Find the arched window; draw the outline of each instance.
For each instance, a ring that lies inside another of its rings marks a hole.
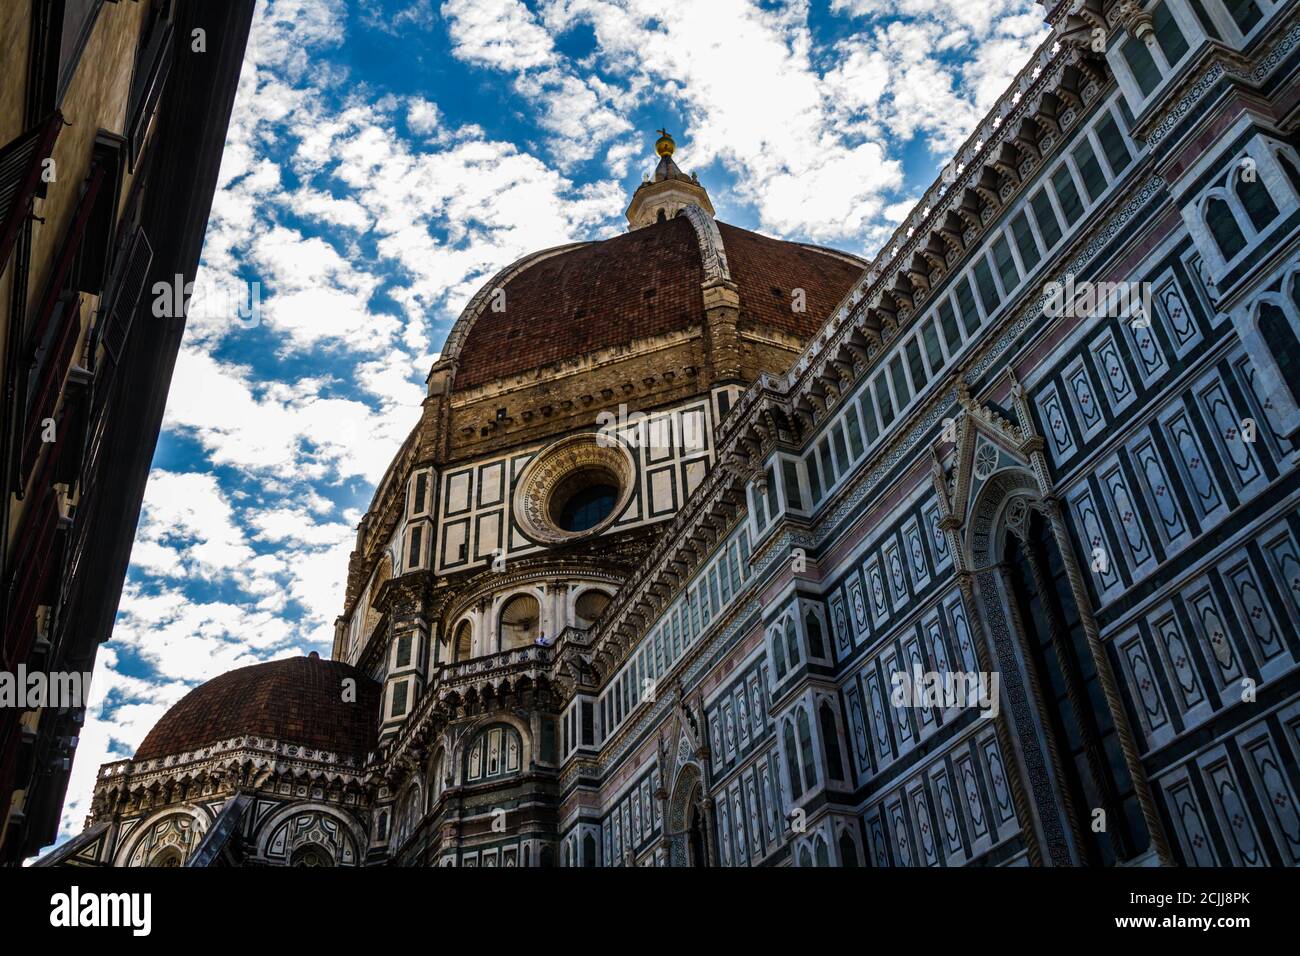
[[[468,749],[465,759],[465,783],[474,783],[506,776],[520,772],[522,762],[522,749],[520,735],[515,729],[507,725],[494,725],[479,732]]]
[[[1282,379],[1286,384],[1295,402],[1300,406],[1300,379],[1300,340],[1283,309],[1270,302],[1260,303],[1259,320],[1259,331],[1274,359]],[[1292,295],[1296,296],[1300,281],[1293,286]]]
[[[395,830],[395,844],[399,846],[413,833],[422,816],[422,803],[421,799],[422,791],[417,783],[409,788],[400,802]]]
[[[828,847],[824,838],[818,836],[816,843],[816,848],[815,852],[816,858],[816,866],[825,868],[830,866],[829,853]]]
[[[828,701],[823,701],[819,708],[819,722],[826,754],[828,773],[831,779],[843,781],[845,779],[836,723],[834,715]]]
[[[1290,297],[1298,315],[1300,313],[1300,273],[1297,273],[1292,276],[1290,290]]]
[[[431,761],[428,781],[430,809],[434,807],[443,790],[445,773],[445,752],[440,750]]]
[[[1230,261],[1246,246],[1246,239],[1228,203],[1216,195],[1208,201],[1205,208],[1205,221],[1225,260]]]
[[[784,726],[784,738],[787,761],[788,776],[791,789],[792,799],[797,799],[802,796],[803,788],[799,771],[799,752],[796,745],[793,726],[788,719]]]
[[[469,659],[472,653],[472,626],[468,620],[462,620],[456,629],[453,645],[453,663]]]
[[[781,632],[779,627],[772,632],[772,643],[775,674],[776,679],[779,680],[783,678],[787,669]]]
[[[787,617],[784,626],[785,637],[790,660],[790,665],[792,669],[797,667],[800,656],[795,625],[792,617]]]
[[[532,594],[518,594],[507,601],[501,610],[499,619],[500,649],[505,650],[528,646],[536,642],[540,634],[540,614],[538,600]]]
[[[808,789],[812,789],[816,784],[816,775],[812,749],[811,731],[807,713],[801,706],[797,712],[797,719],[799,738],[799,747],[805,780]]]
[[[595,867],[597,850],[595,839],[589,831],[583,838],[582,847],[582,867]]]
[[[848,831],[846,830],[841,833],[839,840],[839,845],[841,861],[841,865],[846,868],[855,868],[859,866],[856,846]]]
[[[805,623],[811,657],[826,657],[819,617],[810,610],[805,617]]]
[[[806,845],[800,849],[799,859],[801,867],[810,868],[813,866],[812,856]]]
[[[657,222],[663,222],[667,221],[666,213],[664,209],[660,208],[657,213]]]
[[[180,868],[183,864],[183,856],[182,852],[179,848],[172,846],[158,851],[148,864],[150,867],[171,868]]]
[[[1254,177],[1248,180],[1238,175],[1235,190],[1256,231],[1261,231],[1278,216],[1278,208],[1260,179],[1256,170]]]
[[[590,627],[606,609],[610,602],[610,596],[597,589],[589,589],[580,595],[575,603],[574,615],[576,626],[583,628]]]
[[[1300,172],[1295,163],[1287,153],[1280,150],[1274,153],[1284,173],[1289,181],[1294,192],[1300,197]]]
[[[562,866],[567,868],[571,866],[570,851],[569,844],[566,842],[563,849]]]

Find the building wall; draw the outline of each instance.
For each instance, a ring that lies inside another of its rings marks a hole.
[[[3,215],[0,224],[0,341],[3,381],[3,426],[0,430],[0,617],[4,618],[3,670],[90,673],[96,648],[110,630],[184,317],[183,303],[143,331],[132,318],[156,275],[193,275],[252,9],[249,2],[204,7],[190,2],[129,3],[14,0],[0,14],[4,51],[0,91],[0,149],[6,150]],[[84,702],[0,713],[0,862],[17,862],[53,838]],[[187,177],[165,176],[167,166],[187,169]]]
[[[584,827],[600,826],[601,863],[683,861],[681,840],[661,825],[679,797],[661,768],[700,763],[716,840],[713,858],[724,865],[943,865],[1087,861],[1094,806],[1066,807],[1068,746],[1051,727],[1048,676],[1027,664],[1027,627],[994,543],[1010,519],[988,495],[1026,496],[1056,514],[1117,695],[1109,707],[1095,680],[1083,711],[1117,711],[1152,796],[1155,821],[1145,821],[1133,793],[1107,807],[1137,836],[1122,859],[1197,864],[1294,864],[1297,775],[1297,510],[1295,401],[1274,370],[1288,360],[1251,333],[1260,302],[1285,298],[1300,273],[1297,239],[1300,182],[1267,158],[1294,152],[1294,21],[1256,27],[1252,52],[1271,67],[1247,75],[1269,93],[1267,106],[1241,95],[1240,81],[1197,59],[1207,53],[1189,8],[1169,0],[1189,45],[1181,66],[1147,97],[1128,81],[1096,85],[1069,127],[917,312],[804,441],[767,459],[775,500],[752,484],[740,525],[754,540],[751,582],[676,671],[652,677],[682,686],[705,730],[703,756],[689,743],[674,757],[680,707],[645,703],[586,763],[567,766],[563,844],[572,850]],[[1248,244],[1226,264],[1196,211],[1205,191],[1239,173],[1251,155],[1278,211],[1259,231],[1235,205]],[[964,706],[893,707],[893,677],[912,671],[1000,671],[1008,714],[991,720]],[[1041,311],[1044,282],[1069,270],[1082,281],[1147,283],[1154,299],[1148,323],[1124,311],[1053,319]],[[964,330],[956,288],[990,252],[986,263],[998,304],[989,309],[973,284],[971,327]],[[1064,235],[1048,242],[1032,210],[1025,221],[1032,246],[1020,247],[1016,221],[1042,189]],[[1083,207],[1071,229],[1051,178],[1067,167]],[[1084,181],[1085,136],[1103,176],[1093,197]],[[1001,275],[993,242],[999,233],[1013,264]],[[1101,755],[1109,777],[1122,762],[1117,745]],[[878,388],[889,389],[892,422],[882,421]],[[1099,129],[1123,131],[1123,153]],[[948,308],[956,321],[953,342],[944,335]],[[1126,35],[1112,35],[1110,62]]]

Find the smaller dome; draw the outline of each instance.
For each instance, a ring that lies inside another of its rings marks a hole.
[[[309,657],[286,658],[244,667],[220,675],[190,691],[159,720],[144,739],[133,759],[140,761],[187,752],[240,736],[259,736],[364,760],[375,745],[379,703],[379,684],[345,662],[321,659],[314,653]],[[344,701],[344,680],[355,679],[355,702]]]

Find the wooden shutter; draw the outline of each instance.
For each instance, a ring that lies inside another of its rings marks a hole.
[[[67,289],[68,277],[104,177],[104,170],[95,168],[87,182],[49,279],[28,342],[30,361],[28,374],[20,474],[24,474],[37,455],[40,442],[42,420],[52,415],[81,332],[79,295]]]
[[[114,364],[119,363],[133,320],[134,314],[146,283],[153,256],[151,246],[143,227],[138,227],[120,258],[106,298],[101,301],[99,320],[100,338]]]
[[[23,224],[30,213],[33,200],[41,183],[42,164],[52,153],[55,142],[64,124],[62,114],[56,111],[42,123],[29,130],[0,150],[0,272],[3,272]]]
[[[159,20],[153,24],[150,37],[141,51],[133,83],[127,126],[127,155],[129,168],[134,174],[137,161],[160,97],[169,75],[174,57],[173,24]]]

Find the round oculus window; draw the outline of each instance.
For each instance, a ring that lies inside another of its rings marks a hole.
[[[595,534],[609,526],[625,508],[633,485],[634,467],[630,457],[621,445],[607,442],[592,433],[561,440],[543,451],[525,468],[516,491],[514,506],[517,521],[528,536],[541,543],[558,544]]]

